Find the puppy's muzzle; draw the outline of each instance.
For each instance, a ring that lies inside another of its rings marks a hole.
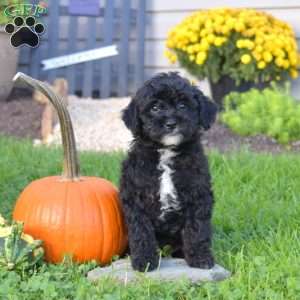
[[[177,125],[177,121],[173,118],[171,118],[167,120],[164,126],[165,126],[165,127],[169,132],[174,130],[175,129]]]

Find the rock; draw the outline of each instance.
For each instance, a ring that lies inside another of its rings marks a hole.
[[[144,273],[147,278],[151,278],[169,281],[177,280],[183,278],[185,278],[189,280],[193,283],[205,282],[210,281],[218,281],[223,280],[230,277],[231,273],[219,265],[216,264],[213,268],[208,270],[204,269],[192,268],[187,265],[184,259],[170,258],[163,258],[158,269],[153,271]],[[110,277],[121,281],[122,282],[126,283],[133,280],[142,274],[133,270],[129,259],[122,259],[117,261],[106,267],[99,267],[93,270],[88,273],[88,279],[92,281],[98,280],[102,277]]]

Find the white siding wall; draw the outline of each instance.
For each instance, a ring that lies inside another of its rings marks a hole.
[[[202,0],[147,0],[147,19],[146,42],[146,57],[145,66],[146,78],[148,78],[157,72],[172,70],[177,70],[186,74],[183,70],[179,69],[178,66],[170,65],[163,53],[165,46],[165,40],[169,29],[180,22],[184,17],[196,10],[213,8],[218,7],[247,7],[256,8],[265,11],[282,20],[289,22],[293,27],[297,35],[299,48],[300,50],[300,0],[257,0],[247,1],[241,0],[237,1],[229,0],[212,0],[208,1]],[[293,81],[293,94],[300,99],[300,79]],[[208,87],[206,82],[201,83],[203,89],[208,93]]]

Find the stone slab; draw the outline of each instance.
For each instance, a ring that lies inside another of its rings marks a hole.
[[[150,272],[142,273],[148,278],[152,278],[161,280],[172,281],[180,279],[187,279],[193,283],[219,281],[223,280],[230,277],[231,273],[221,266],[216,264],[212,269],[202,269],[189,267],[186,263],[184,259],[172,258],[163,258],[160,263],[158,269]],[[141,276],[141,273],[133,270],[129,259],[121,259],[106,267],[98,267],[88,273],[88,280],[94,281],[104,277],[110,277],[125,283],[135,280],[137,277]]]

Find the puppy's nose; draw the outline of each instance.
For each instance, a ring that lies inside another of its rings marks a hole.
[[[170,130],[175,128],[177,124],[176,120],[174,119],[168,119],[165,124],[165,127]]]

